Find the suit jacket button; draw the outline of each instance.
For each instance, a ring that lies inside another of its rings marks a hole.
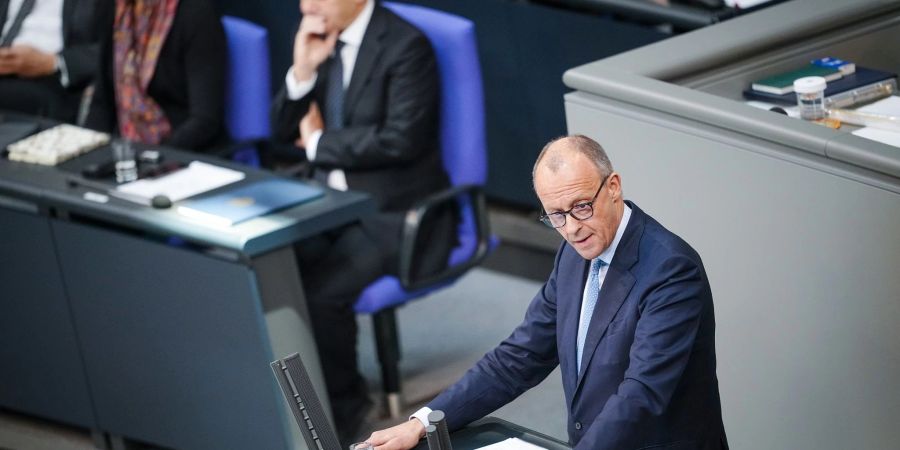
[[[579,422],[575,422],[575,429],[577,430],[581,430],[582,428],[582,424]]]

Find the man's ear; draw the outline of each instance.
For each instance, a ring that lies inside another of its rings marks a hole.
[[[607,185],[610,197],[614,201],[621,197],[622,193],[621,178],[617,172],[612,172],[607,180]]]

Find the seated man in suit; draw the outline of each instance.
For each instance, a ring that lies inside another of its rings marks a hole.
[[[285,85],[274,102],[273,131],[278,141],[295,144],[312,166],[312,177],[334,189],[353,189],[370,193],[379,211],[357,223],[300,243],[295,248],[337,428],[344,441],[350,440],[370,406],[364,381],[357,370],[355,316],[352,307],[364,287],[383,274],[396,274],[399,247],[405,212],[420,200],[450,185],[443,168],[438,140],[439,81],[433,48],[421,31],[372,0],[300,0],[303,15],[294,43],[293,65],[287,72]],[[428,243],[428,250],[416,261],[421,274],[433,273],[443,266],[455,241],[456,211],[448,210],[435,214],[418,242]]]
[[[424,435],[424,419],[432,408],[444,411],[451,429],[459,428],[509,402],[544,379],[559,364],[568,408],[568,430],[571,444],[578,449],[638,449],[645,448],[724,449],[728,447],[722,420],[716,372],[714,308],[710,288],[699,254],[631,202],[623,200],[622,182],[600,145],[584,136],[571,136],[550,142],[539,155],[533,173],[533,185],[546,213],[540,220],[558,230],[566,241],[559,250],[552,275],[532,301],[520,326],[458,381],[402,425],[373,433],[367,441],[380,449],[409,449]]]
[[[98,60],[98,36],[96,24],[96,0],[0,0],[0,108],[72,122],[76,120],[80,99],[85,87],[93,80]]]

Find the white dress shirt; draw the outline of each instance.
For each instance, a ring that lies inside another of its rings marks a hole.
[[[340,56],[342,60],[343,72],[343,86],[346,91],[350,83],[358,53],[367,28],[374,10],[374,0],[367,0],[366,4],[360,13],[347,28],[342,31],[337,39],[344,43]],[[310,80],[303,82],[298,82],[293,76],[293,66],[286,73],[286,86],[288,98],[292,100],[298,100],[308,94],[314,87],[318,76],[315,72]],[[347,190],[346,176],[343,170],[335,169],[328,173],[327,183],[330,187],[340,190]],[[314,132],[306,141],[306,153],[308,161],[314,161],[316,156],[318,144],[322,134],[322,130]]]
[[[63,6],[63,0],[38,0],[31,11],[22,23],[20,31],[13,41],[12,46],[27,45],[49,54],[58,54],[63,48],[62,24]],[[18,13],[24,0],[10,0],[6,22],[3,26],[1,36],[7,33]]]

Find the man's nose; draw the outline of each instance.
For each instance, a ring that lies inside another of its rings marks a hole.
[[[570,215],[566,215],[566,221],[562,228],[564,229],[567,236],[572,237],[578,232],[581,227],[581,222],[576,219]]]

